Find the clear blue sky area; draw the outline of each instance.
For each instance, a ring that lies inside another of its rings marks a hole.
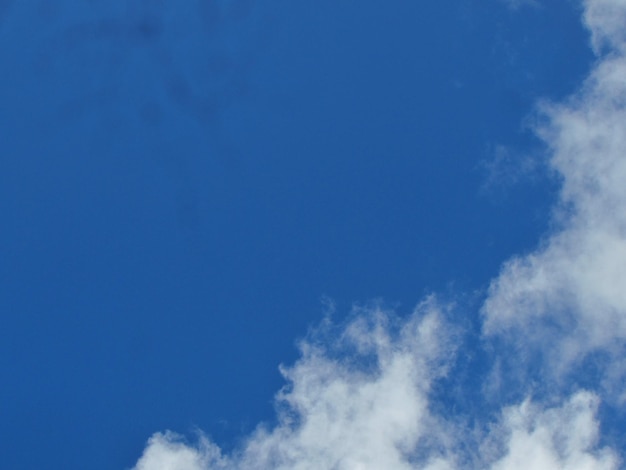
[[[339,319],[349,313],[352,303],[383,299],[405,315],[429,292],[464,296],[473,307],[508,256],[534,248],[547,226],[558,181],[543,169],[541,146],[529,129],[537,99],[559,99],[574,91],[594,60],[577,9],[565,0],[514,9],[497,0],[313,2],[197,1],[26,1],[0,1],[0,466],[5,469],[125,469],[133,466],[152,432],[169,428],[190,435],[200,427],[227,449],[260,422],[274,419],[272,397],[283,383],[277,366],[297,359],[295,341],[322,318],[325,299],[333,299]]]

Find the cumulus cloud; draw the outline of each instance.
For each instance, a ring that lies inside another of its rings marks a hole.
[[[600,351],[620,351],[626,337],[626,291],[623,287],[626,271],[626,83],[625,29],[626,1],[591,0],[586,2],[585,21],[590,28],[595,46],[610,45],[612,50],[601,58],[579,92],[564,104],[543,104],[541,111],[543,118],[537,132],[545,140],[551,155],[551,165],[562,178],[560,201],[555,213],[555,231],[545,239],[535,252],[510,260],[490,286],[489,296],[484,306],[484,330],[488,335],[505,334],[533,340],[533,346],[548,350],[563,372],[590,353]]]
[[[454,351],[452,330],[446,322],[440,308],[432,298],[419,306],[410,318],[402,320],[379,308],[360,309],[346,326],[332,333],[332,324],[327,322],[321,329],[300,345],[302,356],[293,366],[281,369],[288,384],[277,396],[278,424],[271,429],[261,426],[252,434],[242,448],[224,460],[214,445],[203,439],[198,446],[186,446],[173,434],[155,434],[135,470],[188,470],[221,468],[266,469],[411,469],[417,461],[421,468],[443,468],[446,445],[442,425],[429,409],[429,396],[433,382],[445,375]]]
[[[411,468],[405,464],[410,458],[429,459],[431,455],[420,455],[415,451],[420,440],[437,440],[438,425],[428,408],[428,394],[433,380],[445,372],[450,347],[444,338],[447,334],[435,306],[428,302],[409,321],[396,328],[391,317],[379,310],[364,313],[349,324],[341,334],[339,342],[330,349],[323,345],[302,344],[302,358],[294,366],[282,371],[290,385],[277,398],[282,409],[279,426],[270,431],[260,429],[250,441],[245,451],[244,468],[250,468],[252,462],[262,462],[261,468],[317,469],[324,468]]]
[[[201,436],[199,442],[195,445],[186,444],[181,436],[171,432],[153,434],[149,441],[146,449],[134,468],[136,470],[203,470],[224,468],[224,463],[219,448],[213,444],[205,437]]]
[[[294,469],[299,470],[336,469],[340,470],[411,469],[444,470],[472,468],[490,468],[494,470],[537,469],[617,469],[617,456],[608,448],[597,449],[598,424],[594,418],[599,399],[590,392],[579,392],[558,407],[544,408],[528,399],[517,405],[507,407],[483,432],[467,425],[464,421],[442,416],[433,409],[433,385],[447,374],[454,359],[458,333],[446,320],[441,308],[433,299],[428,299],[407,319],[402,320],[380,308],[360,310],[352,321],[334,333],[329,333],[330,323],[325,323],[323,331],[301,343],[302,357],[291,367],[281,369],[288,384],[277,396],[278,423],[272,428],[261,426],[232,454],[223,456],[217,446],[202,436],[196,445],[186,444],[179,435],[159,432],[153,436],[134,470]]]
[[[486,392],[468,419],[441,408],[437,388],[459,365],[460,328],[451,321],[446,308],[430,297],[405,319],[378,307],[358,309],[342,328],[334,326],[329,320],[300,344],[301,357],[293,366],[280,368],[287,384],[276,396],[277,422],[273,425],[260,425],[235,451],[223,456],[218,446],[202,435],[195,445],[170,432],[154,434],[134,470],[293,469],[480,469],[504,470],[529,469],[619,469],[619,453],[599,443],[601,426],[595,415],[606,390],[596,385],[592,390],[577,390],[576,382],[569,390],[532,398],[532,387],[524,387],[516,394],[527,398],[495,409]],[[493,388],[489,381],[508,372],[505,358],[518,353],[523,358],[538,354],[548,361],[537,380],[557,378],[595,354],[605,354],[611,367],[602,367],[602,380],[617,381],[626,369],[618,361],[626,345],[626,199],[626,0],[586,0],[583,20],[590,30],[593,48],[601,55],[579,92],[562,104],[543,103],[537,131],[547,144],[551,166],[563,179],[554,219],[554,228],[533,252],[509,260],[492,282],[482,312],[484,338],[501,373],[484,375],[482,390]]]
[[[618,468],[619,461],[614,452],[607,448],[595,449],[599,431],[597,422],[594,417],[598,402],[597,397],[591,393],[583,391],[576,394],[560,407],[542,410],[528,400],[519,405],[505,408],[501,423],[501,429],[495,432],[507,435],[505,455],[496,461],[490,468],[494,470],[559,469],[566,470],[605,470]]]

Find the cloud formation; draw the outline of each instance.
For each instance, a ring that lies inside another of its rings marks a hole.
[[[552,233],[547,234],[535,251],[509,260],[492,282],[482,310],[484,341],[494,347],[494,362],[521,350],[521,358],[537,354],[546,362],[535,380],[558,381],[595,354],[605,354],[612,366],[600,366],[602,383],[585,389],[573,379],[568,389],[558,387],[546,397],[533,397],[531,388],[518,390],[526,398],[493,411],[486,395],[482,414],[460,417],[441,412],[435,395],[442,380],[447,380],[459,358],[460,328],[450,321],[449,308],[433,298],[423,301],[409,318],[399,318],[379,306],[357,310],[347,324],[336,328],[329,320],[300,344],[301,357],[293,366],[281,368],[287,384],[276,396],[277,422],[274,426],[260,425],[238,449],[227,455],[203,435],[195,445],[170,432],[154,434],[134,470],[285,469],[431,469],[489,468],[495,470],[534,469],[619,469],[620,454],[602,443],[597,411],[611,384],[623,376],[620,361],[626,341],[626,212],[626,70],[626,0],[586,0],[583,17],[599,59],[579,92],[562,104],[543,103],[537,131],[546,143],[552,167],[563,180]],[[485,382],[493,379],[495,374],[486,374]]]
[[[220,450],[206,438],[201,436],[199,441],[194,447],[184,443],[181,436],[171,432],[164,433],[157,433],[152,436],[144,453],[134,468],[138,470],[200,470],[224,468],[224,461],[221,456]]]
[[[543,119],[537,130],[549,148],[552,166],[562,178],[562,187],[555,219],[556,230],[543,241],[539,249],[525,256],[516,257],[505,264],[499,276],[491,284],[488,298],[483,309],[485,319],[484,330],[488,335],[501,334],[533,341],[533,346],[546,350],[560,369],[553,372],[561,373],[593,352],[621,353],[626,337],[626,290],[622,287],[626,274],[626,160],[626,60],[625,53],[626,35],[614,23],[621,18],[626,20],[626,1],[587,1],[584,19],[590,27],[594,46],[611,45],[611,51],[599,61],[579,92],[564,104],[544,104],[541,108]]]
[[[560,407],[542,410],[528,400],[519,405],[504,410],[501,424],[504,433],[509,435],[506,441],[506,454],[489,468],[495,470],[518,470],[537,469],[592,470],[617,469],[619,461],[615,453],[607,448],[595,449],[599,431],[594,417],[599,399],[592,393],[583,391],[575,394]]]
[[[434,412],[433,386],[448,374],[455,357],[458,332],[447,320],[446,310],[432,297],[421,304],[409,318],[401,319],[380,308],[360,309],[348,324],[335,331],[328,322],[316,333],[301,343],[301,358],[291,367],[281,369],[288,385],[277,395],[278,424],[271,428],[261,426],[231,455],[222,455],[218,447],[202,435],[196,445],[186,444],[182,437],[170,432],[154,434],[134,470],[299,469],[417,469],[438,470],[464,468],[490,468],[500,470],[535,468],[550,469],[615,469],[619,460],[609,448],[597,448],[598,424],[594,417],[599,400],[593,393],[582,391],[565,400],[561,406],[545,409],[528,399],[517,405],[506,407],[485,432]]]
[[[171,434],[157,434],[152,438],[144,455],[137,466],[136,470],[175,469],[211,468],[276,468],[303,469],[340,468],[412,468],[409,462],[415,458],[428,465],[424,468],[437,468],[439,446],[427,445],[422,452],[418,448],[422,442],[437,442],[440,432],[438,420],[429,412],[429,394],[433,380],[445,375],[453,350],[450,329],[446,327],[439,308],[432,299],[422,304],[408,320],[401,320],[379,308],[362,310],[342,329],[331,333],[329,324],[300,344],[302,356],[292,367],[281,369],[288,385],[277,395],[278,423],[272,430],[260,426],[239,451],[227,459],[219,459],[214,447],[204,440],[194,450],[184,446]],[[168,466],[157,467],[164,462],[173,462]]]

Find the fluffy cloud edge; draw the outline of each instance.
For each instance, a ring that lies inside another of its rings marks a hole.
[[[381,308],[360,309],[350,322],[338,329],[327,320],[319,330],[300,344],[302,356],[293,366],[282,368],[287,384],[276,396],[278,423],[272,428],[260,425],[238,449],[226,456],[205,436],[201,436],[196,444],[185,443],[181,436],[168,432],[153,435],[134,470],[297,469],[368,469],[372,468],[448,470],[464,468],[490,468],[494,470],[510,470],[530,468],[580,470],[618,468],[619,458],[610,448],[598,448],[599,425],[595,417],[600,398],[592,392],[580,391],[564,399],[560,405],[546,407],[527,398],[520,403],[505,407],[496,417],[473,426],[464,421],[438,414],[432,405],[436,382],[447,377],[456,358],[459,330],[447,321],[450,306],[442,306],[432,297],[419,306],[413,314],[403,319]]]
[[[550,163],[562,180],[559,202],[555,210],[554,231],[546,236],[537,250],[509,260],[491,284],[482,310],[484,334],[492,338],[500,336],[545,354],[550,374],[558,378],[566,377],[587,358],[598,353],[611,355],[618,367],[626,340],[626,291],[622,286],[626,273],[626,140],[626,35],[620,25],[626,24],[626,2],[622,0],[588,0],[585,4],[584,20],[591,32],[592,42],[597,51],[604,50],[579,92],[562,104],[543,103],[540,107],[540,118],[536,131],[544,141],[550,153]],[[617,376],[615,369],[606,374]]]

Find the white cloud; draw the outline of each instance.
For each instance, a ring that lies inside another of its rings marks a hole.
[[[203,436],[196,445],[185,444],[175,433],[154,434],[134,470],[251,470],[255,469],[308,470],[332,469],[343,470],[415,469],[440,470],[487,468],[494,470],[538,469],[551,470],[616,469],[619,461],[611,449],[597,449],[598,425],[594,417],[599,398],[588,392],[579,392],[559,407],[545,409],[529,400],[506,408],[487,433],[479,433],[461,421],[447,420],[433,411],[432,387],[438,379],[445,376],[452,361],[457,335],[444,320],[439,308],[431,298],[405,321],[379,309],[362,311],[330,342],[328,335],[314,336],[301,344],[302,356],[292,367],[282,369],[289,385],[277,395],[278,423],[274,428],[259,427],[237,451],[223,457],[219,448]]]
[[[180,436],[171,432],[153,434],[149,441],[146,449],[134,468],[136,470],[203,470],[224,468],[225,461],[220,454],[220,450],[205,437],[201,437],[199,443],[195,446],[185,444]]]
[[[487,334],[510,334],[550,352],[555,371],[559,375],[590,352],[618,350],[626,339],[626,290],[623,283],[626,278],[626,80],[626,58],[624,54],[626,1],[594,0],[586,3],[585,20],[591,29],[594,45],[611,45],[613,51],[600,59],[579,93],[562,105],[546,104],[541,108],[545,121],[537,130],[551,151],[551,164],[562,177],[560,204],[555,214],[556,231],[544,240],[539,249],[525,256],[515,258],[505,264],[501,273],[491,284],[488,298],[483,309],[485,320],[484,329]]]
[[[519,405],[505,409],[501,423],[502,431],[497,431],[508,435],[505,454],[491,466],[492,470],[560,469],[565,470],[602,470],[617,469],[619,461],[614,453],[608,448],[599,449],[594,448],[598,438],[598,424],[593,417],[598,404],[598,398],[591,393],[583,391],[576,394],[561,407],[544,410],[540,410],[528,400]]]
[[[616,49],[621,52],[624,52],[626,44],[626,29],[623,24],[626,24],[626,1],[622,0],[585,0],[584,4],[585,6],[584,22],[591,32],[592,36],[592,44],[596,52],[599,53],[603,47],[607,47]]]
[[[411,468],[406,463],[410,457],[429,458],[413,454],[420,439],[436,439],[438,424],[430,414],[428,407],[428,395],[433,379],[445,372],[445,359],[450,355],[444,339],[447,334],[434,305],[427,303],[407,322],[402,324],[397,332],[388,315],[379,310],[365,313],[350,323],[341,336],[339,350],[348,349],[348,355],[341,354],[342,358],[333,358],[326,348],[305,343],[303,347],[303,357],[292,367],[283,372],[291,386],[279,395],[279,403],[287,409],[280,417],[280,425],[270,432],[261,430],[252,438],[246,450],[245,462],[264,462],[263,468],[315,469],[324,468]],[[364,367],[357,362],[364,360],[374,364]],[[422,318],[423,308],[428,310]]]
[[[604,389],[576,392],[571,395],[551,394],[549,405],[537,399],[507,406],[494,419],[483,415],[479,405],[469,420],[437,414],[435,390],[455,362],[456,330],[434,299],[428,299],[408,318],[400,319],[380,308],[359,310],[345,327],[337,331],[328,320],[318,332],[301,343],[301,357],[293,366],[281,368],[288,385],[277,395],[277,424],[271,427],[259,426],[237,450],[226,456],[204,436],[194,445],[185,444],[175,433],[154,434],[134,470],[291,469],[298,470],[443,469],[490,468],[494,470],[540,469],[549,470],[617,469],[620,463],[616,452],[598,445],[600,426],[595,416]],[[626,0],[587,0],[584,15],[596,51],[604,51],[579,93],[563,104],[545,104],[542,108],[543,122],[537,129],[550,150],[551,166],[563,177],[560,201],[555,213],[555,228],[534,252],[509,260],[492,284],[482,311],[483,327],[487,339],[506,338],[492,343],[495,361],[501,371],[487,376],[483,389],[490,389],[488,380],[513,373],[506,369],[506,356],[546,353],[549,361],[540,380],[559,376],[595,351],[609,356],[615,365],[604,371],[603,380],[618,382],[626,368],[619,355],[626,345],[626,91]],[[521,389],[517,395],[526,397],[528,390]]]
[[[301,343],[302,357],[290,368],[281,368],[288,384],[277,396],[278,423],[272,430],[261,426],[251,435],[243,447],[228,458],[228,468],[249,469],[397,469],[415,468],[412,462],[420,461],[420,468],[444,469],[445,438],[440,422],[429,410],[429,393],[434,380],[445,375],[453,350],[451,339],[453,335],[434,300],[430,299],[421,305],[409,319],[401,320],[379,308],[361,310],[350,323],[331,340],[326,330]],[[182,470],[211,469],[226,465],[215,446],[203,440],[198,447],[184,446],[173,434],[155,434],[135,470]]]

